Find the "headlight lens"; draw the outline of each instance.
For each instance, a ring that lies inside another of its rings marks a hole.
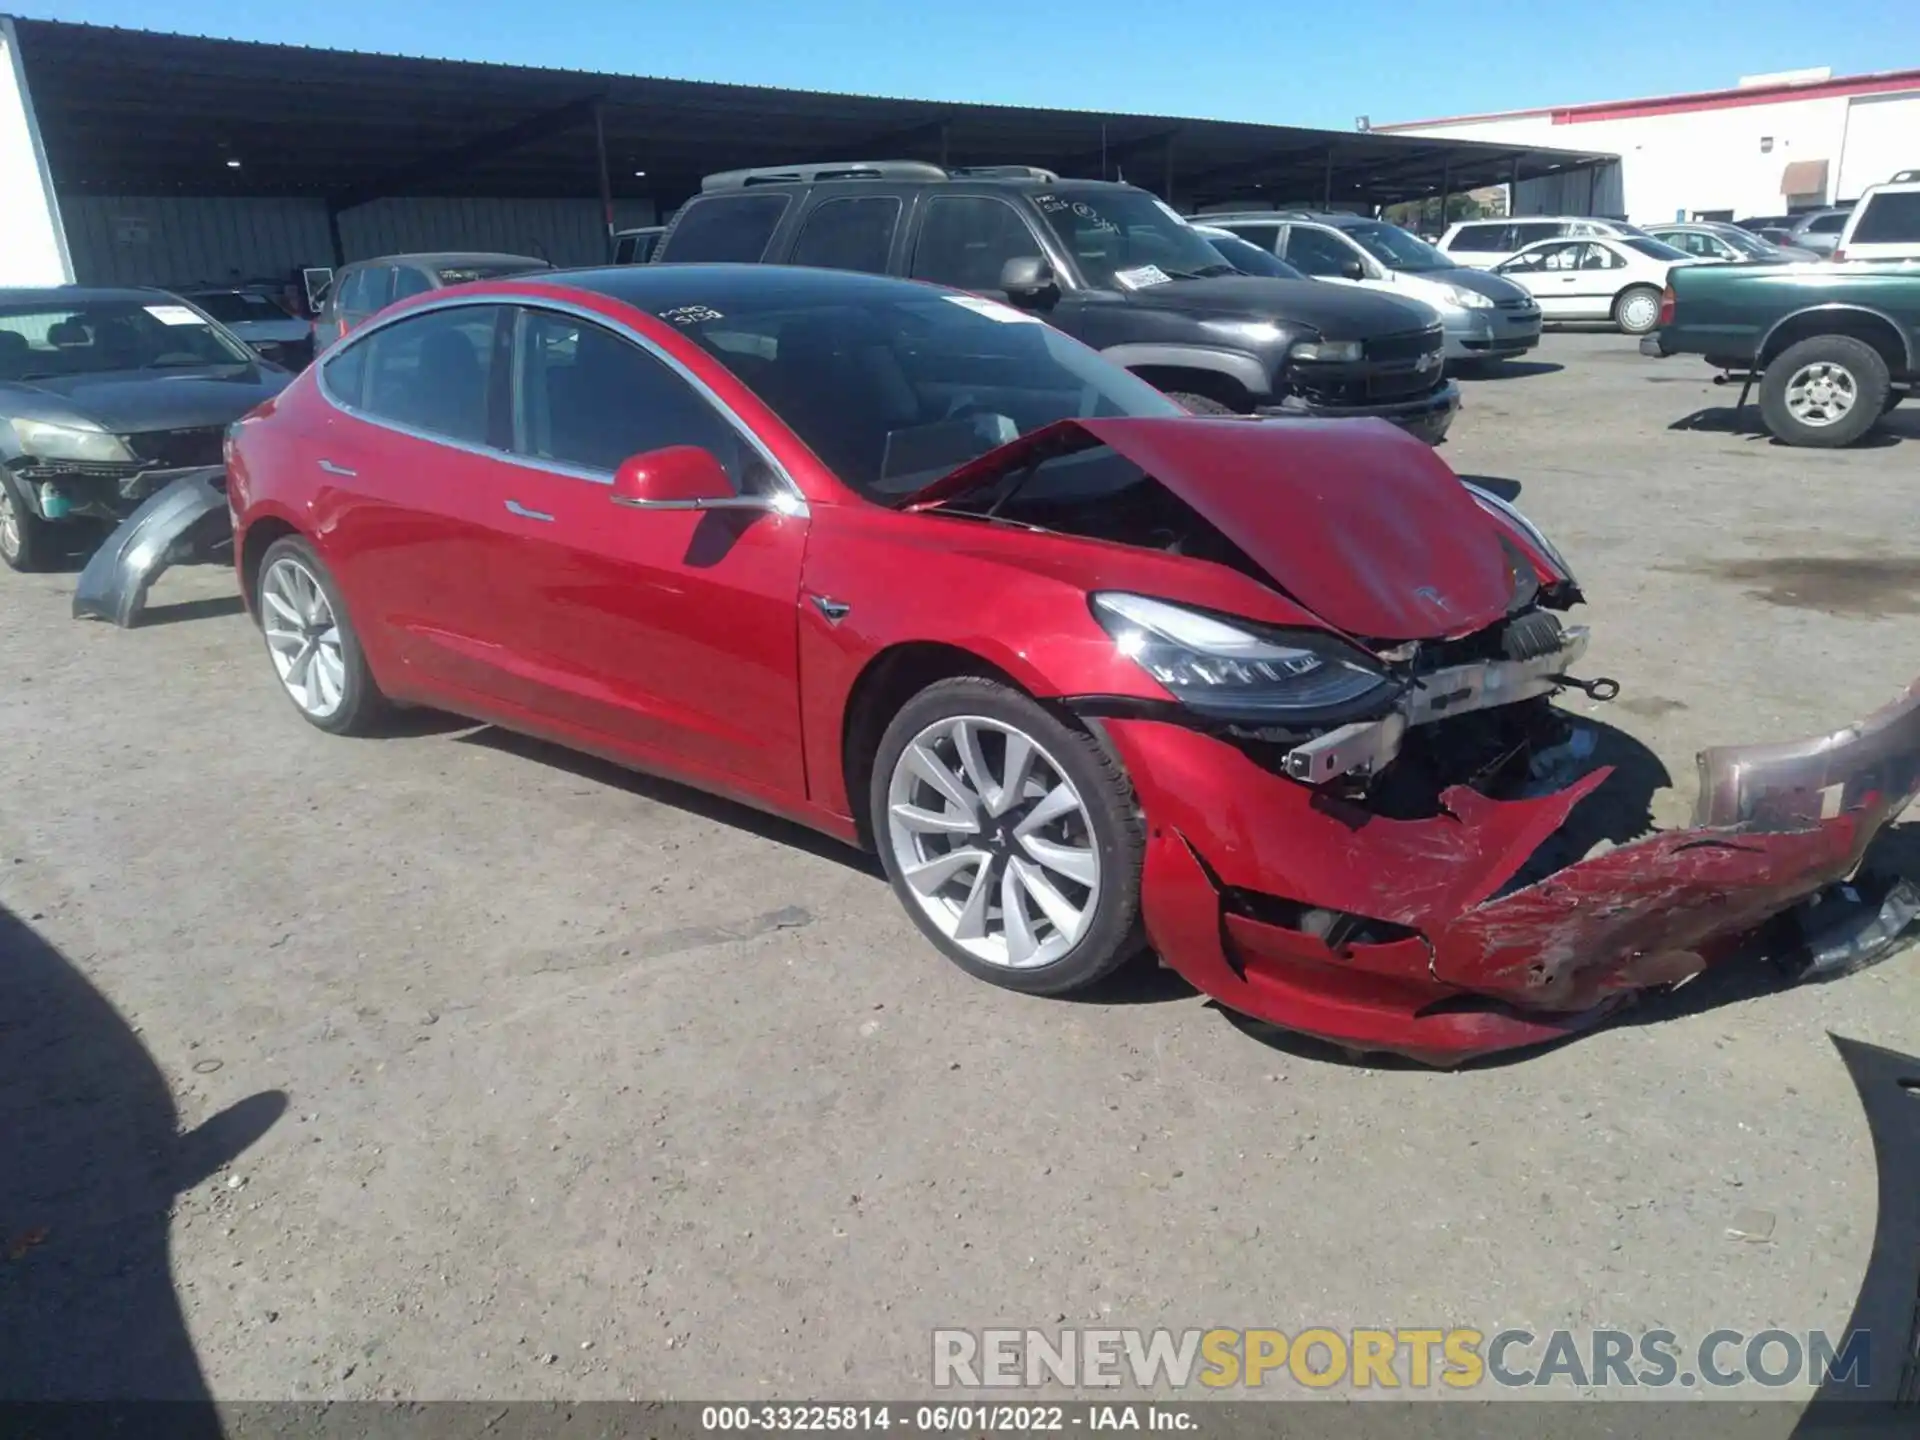
[[[1488,512],[1503,516],[1523,532],[1536,547],[1558,570],[1569,583],[1576,583],[1570,567],[1563,556],[1541,530],[1513,505],[1490,492],[1468,482],[1462,481],[1477,503]]]
[[[1121,650],[1184,704],[1197,711],[1224,717],[1290,717],[1350,705],[1393,683],[1355,651],[1331,637],[1310,632],[1270,634],[1163,601],[1121,592],[1098,592],[1091,597],[1094,614]]]
[[[25,419],[15,419],[11,422],[24,454],[41,459],[98,462],[131,462],[136,458],[119,438],[98,430]]]
[[[1292,359],[1311,361],[1342,362],[1356,362],[1363,358],[1363,343],[1359,341],[1320,341],[1295,344],[1289,353]]]
[[[1477,309],[1492,308],[1494,303],[1490,298],[1478,292],[1459,285],[1449,284],[1443,286],[1449,300],[1458,307],[1469,309]]]

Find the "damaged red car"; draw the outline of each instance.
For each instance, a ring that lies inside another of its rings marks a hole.
[[[1089,987],[1146,947],[1226,1007],[1344,1045],[1446,1062],[1566,1034],[1634,990],[1683,979],[1720,943],[1848,873],[1876,829],[1920,786],[1920,697],[1820,742],[1711,756],[1698,824],[1564,865],[1545,859],[1573,810],[1608,781],[1552,698],[1576,679],[1588,632],[1562,618],[1582,598],[1566,561],[1529,521],[1387,424],[1199,417],[1027,314],[981,297],[870,276],[757,266],[655,266],[544,275],[462,288],[393,308],[333,349],[229,437],[238,575],[279,683],[308,721],[335,733],[371,730],[393,703],[432,705],[671,776],[876,849],[902,904],[936,947],[978,977],[1040,995]]]

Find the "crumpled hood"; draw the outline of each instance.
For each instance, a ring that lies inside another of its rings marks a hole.
[[[0,412],[27,418],[57,420],[69,417],[92,422],[109,433],[123,435],[154,431],[224,426],[280,392],[291,378],[283,371],[256,364],[204,368],[107,372],[0,384]]]
[[[1288,596],[1346,634],[1376,640],[1426,639],[1472,633],[1504,617],[1516,592],[1514,560],[1496,525],[1431,448],[1384,421],[1253,420],[1171,417],[1062,420],[993,450],[906,499],[902,508],[925,509],[979,488],[1039,458],[1104,444],[1137,464],[1221,531]]]
[[[1438,323],[1437,313],[1423,302],[1364,289],[1315,281],[1239,275],[1171,281],[1129,292],[1128,304],[1137,307],[1167,309],[1226,318],[1291,322],[1309,326],[1328,339],[1364,339],[1419,331]]]

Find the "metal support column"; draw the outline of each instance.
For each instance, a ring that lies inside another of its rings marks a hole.
[[[1332,210],[1333,190],[1334,158],[1333,146],[1329,145],[1327,151],[1324,173],[1323,192],[1323,209]]]
[[[1175,135],[1169,135],[1165,143],[1163,188],[1162,197],[1167,205],[1175,207],[1174,182],[1175,152],[1176,139]]]
[[[607,263],[613,263],[615,256],[615,221],[603,116],[603,105],[596,99],[592,108],[598,175],[599,196],[601,203]]]

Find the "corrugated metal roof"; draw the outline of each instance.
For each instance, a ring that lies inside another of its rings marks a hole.
[[[380,195],[592,197],[599,187],[592,114],[599,107],[616,196],[655,196],[670,204],[697,189],[701,175],[727,169],[854,155],[945,160],[953,165],[1026,162],[1080,177],[1121,174],[1161,190],[1171,166],[1176,201],[1185,204],[1251,196],[1383,203],[1431,195],[1447,174],[1456,190],[1522,176],[1556,172],[1610,157],[1580,152],[1129,113],[1104,113],[789,90],[715,82],[372,54],[21,19],[16,28],[55,184],[65,193],[319,196],[356,202]]]

